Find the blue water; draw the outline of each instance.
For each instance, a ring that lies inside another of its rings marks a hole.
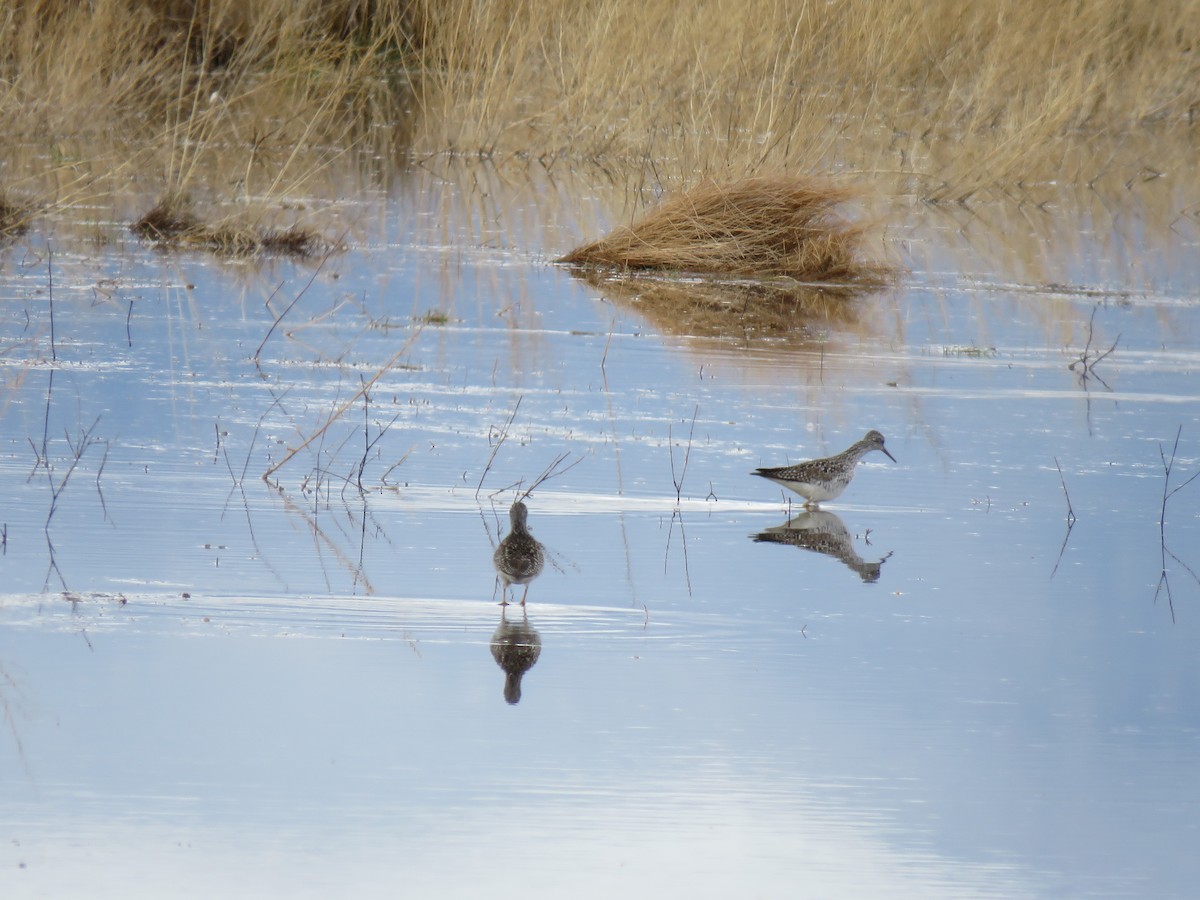
[[[55,253],[53,347],[44,237],[8,247],[0,266],[0,482],[3,486],[0,616],[0,883],[6,896],[557,896],[1190,897],[1200,869],[1192,849],[1200,819],[1198,666],[1200,479],[1171,496],[1161,534],[1162,495],[1200,470],[1200,307],[1194,302],[1197,242],[1179,231],[1138,229],[1156,269],[1121,272],[1103,228],[1061,246],[1039,234],[1039,258],[914,209],[905,279],[797,338],[687,337],[544,261],[569,234],[530,239],[524,207],[507,242],[453,219],[437,241],[410,223],[429,214],[418,184],[383,205],[385,230],[322,264],[232,264],[157,253],[121,240],[99,255]],[[512,706],[490,646],[501,615],[490,556],[514,496],[563,455],[557,471],[529,497],[530,523],[551,561],[507,618],[536,628],[542,649]],[[843,450],[871,427],[882,431],[897,462],[869,455],[825,522],[841,539],[839,552],[756,539],[801,513],[797,500],[748,471]],[[1099,352],[1118,342],[1085,383],[1071,368],[1089,337]],[[1180,435],[1169,485],[1163,461]]]

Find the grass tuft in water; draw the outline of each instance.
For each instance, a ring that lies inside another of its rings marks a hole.
[[[30,220],[36,210],[36,205],[9,195],[0,190],[0,238],[17,236],[28,230]]]
[[[449,316],[446,312],[439,310],[428,310],[416,319],[418,321],[427,325],[439,326],[446,325],[451,321]]]
[[[557,261],[565,263],[633,270],[666,270],[730,276],[788,277],[804,283],[883,284],[887,279],[889,268],[863,259],[861,248],[865,227],[841,216],[839,209],[858,194],[853,188],[817,178],[776,176],[747,178],[724,186],[710,180],[673,196],[632,225],[619,227],[602,239],[576,248]]]
[[[186,196],[179,194],[167,194],[149,211],[130,226],[130,230],[142,239],[166,246],[188,247],[209,250],[227,255],[244,256],[263,253],[308,258],[328,247],[328,242],[315,232],[296,226],[283,229],[254,227],[228,219],[213,225],[205,223],[194,213]]]
[[[948,345],[942,347],[942,355],[946,357],[991,358],[997,356],[998,352],[995,347],[981,347],[974,345]]]
[[[170,194],[163,197],[146,213],[129,227],[132,232],[143,239],[162,243],[183,240],[188,235],[202,229],[200,221],[191,210],[189,202],[185,196],[177,194]]]

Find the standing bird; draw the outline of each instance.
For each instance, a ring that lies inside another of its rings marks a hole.
[[[530,533],[527,526],[528,509],[524,503],[518,499],[510,508],[510,532],[500,543],[493,555],[494,565],[503,584],[504,594],[501,605],[507,605],[507,591],[509,586],[515,584],[526,585],[520,605],[525,606],[529,583],[542,572],[545,560],[544,547]]]
[[[831,457],[812,460],[782,467],[756,469],[752,474],[769,479],[803,496],[806,508],[815,508],[820,502],[836,498],[844,491],[854,476],[857,464],[864,455],[875,450],[883,452],[892,462],[896,461],[884,445],[884,437],[879,431],[871,430],[860,440],[843,452]]]

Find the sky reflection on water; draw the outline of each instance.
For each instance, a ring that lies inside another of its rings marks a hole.
[[[335,257],[254,366],[252,357],[276,316],[261,304],[279,282],[288,303],[312,272],[280,262],[258,273],[124,246],[96,259],[64,259],[55,290],[57,369],[48,421],[44,269],[7,258],[2,272],[4,593],[0,595],[0,690],[7,732],[0,739],[0,872],[6,895],[389,895],[610,896],[614,890],[661,896],[1188,896],[1200,872],[1191,849],[1200,807],[1197,630],[1200,483],[1179,491],[1167,509],[1171,602],[1159,591],[1163,448],[1183,426],[1174,485],[1200,469],[1199,307],[1167,290],[1126,299],[982,285],[994,272],[920,270],[899,290],[856,300],[853,319],[802,340],[664,336],[637,313],[560,270],[495,252],[451,253],[403,241]],[[490,646],[500,618],[491,557],[514,492],[563,452],[580,463],[530,497],[530,525],[551,559],[530,589],[528,613],[542,646],[513,706]],[[898,459],[868,458],[825,522],[837,551],[755,540],[800,515],[799,500],[747,474],[754,468],[838,452],[874,426]],[[427,311],[441,311],[372,390],[365,441],[361,399],[264,485],[261,474],[324,424],[397,351]],[[52,482],[32,464],[42,441],[61,476],[78,434],[97,424],[48,528],[58,569],[50,569],[45,528]],[[1096,343],[1119,348],[1096,368],[1112,392],[1069,371],[1096,303]],[[375,436],[363,469],[367,495],[345,486]],[[110,297],[87,290],[101,275],[115,280]]]

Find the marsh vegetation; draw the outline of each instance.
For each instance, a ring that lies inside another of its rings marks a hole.
[[[725,184],[705,182],[692,189],[676,193],[646,215],[596,241],[577,247],[559,260],[565,263],[622,270],[661,270],[722,276],[790,279],[798,283],[827,283],[844,287],[880,286],[886,280],[887,268],[865,259],[860,247],[865,226],[851,223],[837,211],[854,197],[854,190],[821,180],[779,176],[742,179]]]
[[[468,0],[379,0],[373,3],[273,0],[248,5],[218,0],[148,4],[127,0],[4,2],[0,2],[0,127],[5,132],[0,188],[35,202],[51,218],[137,221],[162,198],[192,196],[203,221],[236,220],[252,229],[341,229],[329,209],[349,184],[391,180],[397,170],[439,157],[466,157],[491,166],[591,172],[591,180],[616,184],[603,213],[610,223],[632,220],[667,191],[776,173],[853,175],[885,196],[901,192],[932,202],[991,199],[1036,205],[1050,201],[1063,183],[1113,194],[1186,167],[1187,191],[1196,196],[1193,122],[1200,105],[1200,15],[1190,0],[1138,5],[1112,0],[1077,3],[840,0],[819,5],[756,0],[741,4],[701,3],[682,17],[674,5],[617,0],[475,3]]]
[[[0,882],[24,895],[330,896],[778,895],[782,883],[833,897],[1190,897],[1200,873],[1190,842],[1200,801],[1196,771],[1200,410],[1200,172],[1195,164],[1199,12],[1195,3],[844,0],[650,5],[623,0],[260,0],[0,2],[0,710]],[[864,459],[852,489],[815,513],[751,471],[833,454],[870,428],[886,433],[897,463]],[[526,608],[501,607],[496,554],[519,499],[540,549]]]

